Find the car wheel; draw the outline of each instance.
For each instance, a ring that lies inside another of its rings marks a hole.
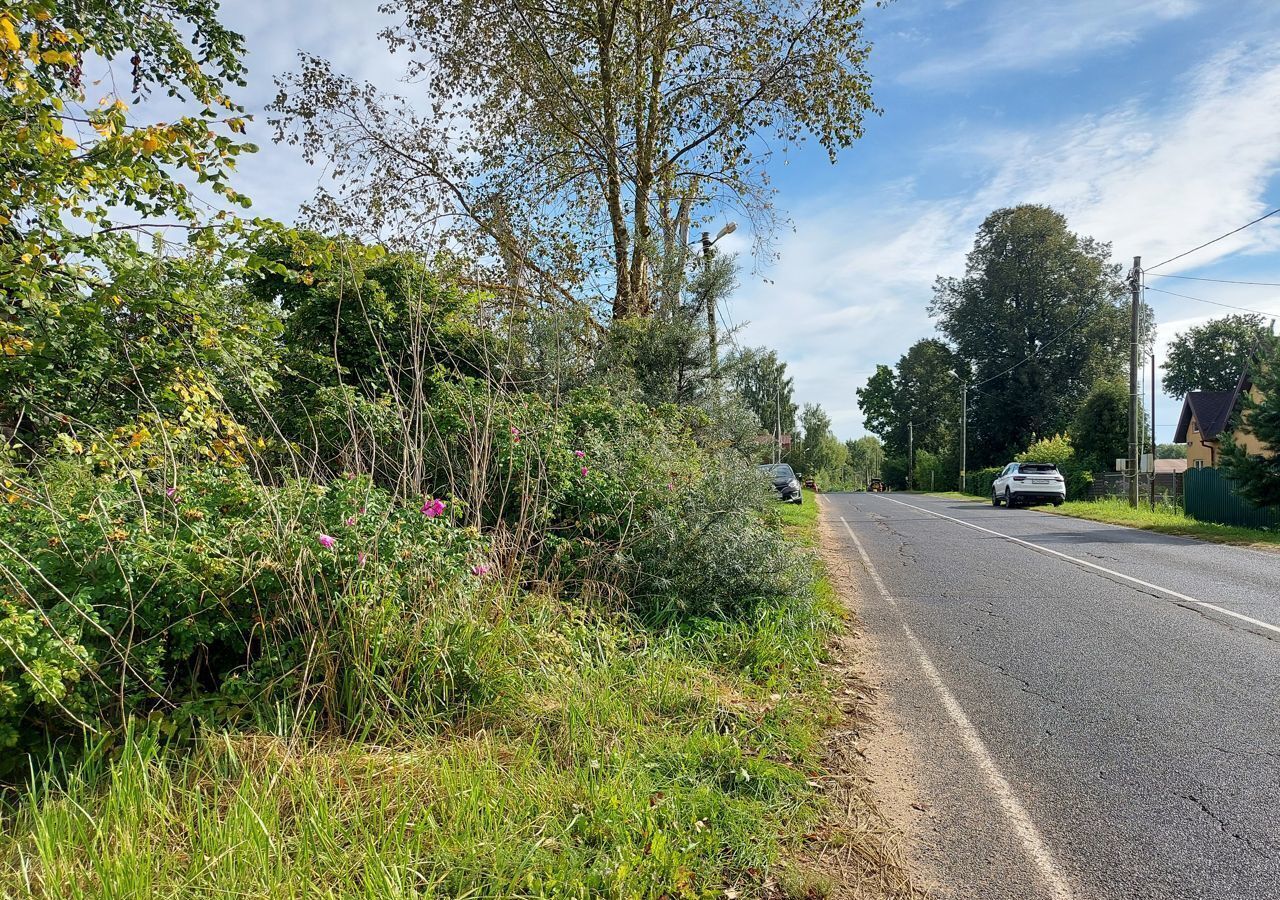
[[[1060,506],[1063,505],[1064,501],[1055,499],[1053,502],[1053,504],[1055,508]]]
[[[1015,505],[1010,489],[1006,488],[1004,496],[1004,500],[1005,506],[1009,509],[1013,509]]]
[[[991,498],[991,502],[993,507],[999,507],[1001,504],[1001,500],[998,494],[993,490]]]

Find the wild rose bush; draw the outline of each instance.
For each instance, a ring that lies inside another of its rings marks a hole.
[[[224,721],[303,692],[316,719],[345,729],[358,725],[370,703],[406,705],[428,714],[459,698],[453,685],[441,685],[438,667],[413,666],[421,645],[409,645],[417,623],[442,604],[454,605],[483,589],[488,547],[477,531],[455,525],[449,503],[438,498],[399,503],[365,478],[339,479],[328,485],[295,481],[275,488],[256,483],[243,468],[188,467],[169,484],[155,471],[144,479],[116,479],[95,474],[79,459],[47,464],[35,483],[16,471],[5,472],[6,495],[0,511],[0,749],[30,748],[62,735],[111,730],[132,715],[158,715],[180,723],[213,707]]]

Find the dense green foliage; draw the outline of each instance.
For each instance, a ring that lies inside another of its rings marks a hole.
[[[1244,447],[1233,443],[1230,434],[1224,434],[1222,460],[1223,471],[1233,480],[1241,496],[1261,507],[1280,507],[1280,452],[1275,448],[1280,448],[1280,354],[1275,354],[1265,364],[1254,367],[1253,383],[1260,397],[1245,396],[1242,400],[1241,429],[1261,442],[1268,449],[1261,453],[1248,453]]]
[[[765,348],[746,348],[731,355],[724,367],[727,383],[757,417],[763,431],[769,434],[794,434],[796,430],[798,407],[795,401],[793,379],[786,374],[786,362],[778,358],[776,352]]]
[[[1044,206],[1025,205],[993,211],[980,227],[962,278],[938,278],[931,312],[939,317],[939,328],[959,356],[970,361],[980,392],[973,394],[968,456],[974,464],[996,464],[1021,451],[1036,436],[1067,431],[1077,408],[1097,379],[1119,374],[1128,355],[1127,295],[1117,266],[1110,262],[1110,246],[1070,232],[1064,216]],[[950,385],[937,384],[937,391],[950,391]]]
[[[1014,459],[1019,462],[1044,463],[1054,463],[1064,477],[1068,499],[1078,499],[1086,493],[1092,480],[1089,469],[1077,457],[1075,448],[1069,436],[1060,434],[1034,442]]]
[[[1103,379],[1096,383],[1079,408],[1070,429],[1070,435],[1077,462],[1090,471],[1106,471],[1113,468],[1115,460],[1128,455],[1130,393],[1127,385],[1115,379]]]
[[[1222,391],[1234,388],[1242,372],[1252,368],[1253,359],[1267,359],[1280,348],[1280,342],[1263,316],[1254,314],[1232,314],[1194,326],[1179,334],[1170,342],[1164,366],[1163,385],[1165,392],[1180,399],[1192,391]]]

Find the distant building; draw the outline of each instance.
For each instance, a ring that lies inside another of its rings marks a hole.
[[[773,446],[778,443],[777,435],[773,433],[762,433],[756,436],[756,444],[763,446]],[[781,436],[781,451],[784,455],[790,452],[792,448],[792,437],[791,433],[783,433]]]

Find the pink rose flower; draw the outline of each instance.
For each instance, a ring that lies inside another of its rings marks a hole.
[[[445,503],[438,499],[428,498],[421,510],[422,514],[429,518],[434,518],[442,514],[445,508]]]
[[[321,546],[326,549],[332,549],[336,544],[336,538],[326,534],[321,534],[316,538]]]
[[[345,520],[345,524],[349,527],[354,526],[357,520],[355,515],[349,517]]]
[[[589,468],[585,466],[581,467],[581,472],[582,476],[586,476],[589,472]]]
[[[574,454],[576,458],[581,458],[585,457],[585,452],[579,449],[580,450],[573,450]]]

